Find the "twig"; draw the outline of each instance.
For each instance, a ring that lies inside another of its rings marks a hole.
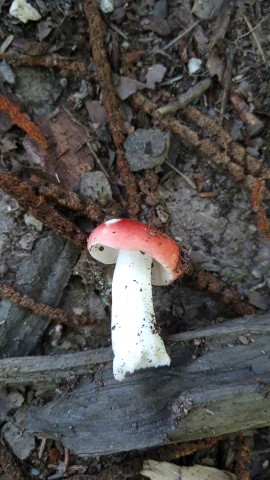
[[[195,149],[198,154],[204,158],[207,158],[215,164],[226,168],[236,181],[241,183],[251,191],[254,184],[258,179],[253,176],[259,174],[262,179],[270,179],[270,169],[262,166],[261,162],[250,155],[246,155],[245,150],[242,146],[232,141],[231,137],[225,130],[221,129],[216,122],[200,112],[193,107],[189,106],[182,110],[181,114],[202,128],[204,132],[215,137],[215,143],[208,138],[200,139],[199,134],[191,128],[185,125],[170,115],[163,119],[156,111],[156,105],[145,97],[140,91],[131,96],[134,107],[143,111],[151,115],[154,119],[158,121],[159,125],[177,134],[184,145]],[[270,198],[270,191],[265,188],[264,198]],[[225,148],[223,152],[219,147]]]
[[[214,296],[221,302],[232,307],[235,313],[242,316],[247,315],[253,315],[258,313],[258,309],[255,308],[245,303],[241,299],[241,297],[237,291],[230,287],[224,282],[210,272],[204,271],[202,270],[198,272],[194,270],[190,275],[194,287],[200,291],[204,291]]]
[[[87,326],[95,324],[95,320],[90,318],[84,314],[76,315],[72,315],[60,308],[52,307],[46,304],[37,302],[33,300],[33,299],[26,295],[22,295],[16,290],[12,287],[6,284],[0,283],[0,297],[1,297],[19,306],[30,310],[37,315],[43,317],[47,318],[51,321],[61,324]]]
[[[106,39],[106,32],[104,26],[96,0],[84,0],[84,8],[89,27],[90,42],[92,49],[92,53],[102,92],[102,96],[103,104],[108,114],[110,129],[116,150],[116,160],[119,173],[125,187],[128,198],[129,206],[129,217],[136,218],[140,210],[140,198],[136,179],[134,175],[131,171],[125,159],[124,151],[122,147],[125,140],[123,121],[119,109],[119,104],[112,78],[111,70],[105,45]]]
[[[261,55],[266,66],[268,66],[268,62],[265,54],[262,47],[256,31],[253,28],[249,20],[246,15],[243,15],[243,17],[245,21],[253,36],[259,51]]]
[[[27,211],[49,228],[59,235],[68,240],[70,240],[82,248],[86,248],[86,240],[87,238],[85,234],[69,220],[55,211],[52,207],[47,204],[43,196],[35,194],[30,185],[25,181],[20,179],[11,173],[1,172],[0,175],[0,187],[7,193],[15,198],[23,209]]]
[[[7,51],[9,52],[0,52],[0,59],[5,58],[9,62],[17,66],[22,66],[24,65],[33,67],[36,66],[40,66],[46,68],[55,68],[60,70],[64,70],[68,73],[71,73],[79,77],[93,77],[93,75],[88,69],[87,63],[82,60],[78,60],[74,61],[72,58],[68,58],[62,57],[56,54],[48,55],[31,55],[25,54],[17,55],[16,53]]]
[[[176,43],[181,39],[191,32],[199,23],[199,21],[197,21],[192,24],[192,25],[182,32],[175,38],[169,42],[166,46],[161,49],[160,50],[160,51],[164,51],[168,49]],[[157,53],[159,52],[154,52]]]
[[[79,195],[72,191],[67,190],[60,186],[43,179],[37,175],[32,174],[29,179],[29,183],[36,189],[38,189],[38,193],[42,195],[46,200],[53,201],[60,206],[75,212],[80,215],[84,215],[93,221],[97,223],[103,222],[104,215],[100,206],[96,202],[92,201],[85,202]]]
[[[245,181],[246,177],[243,167],[231,161],[230,157],[228,156],[226,152],[222,152],[209,138],[200,140],[198,133],[193,130],[189,127],[183,124],[173,117],[169,115],[163,118],[156,112],[156,105],[145,97],[142,93],[138,92],[132,96],[133,105],[138,108],[151,115],[154,119],[158,121],[161,126],[177,134],[183,144],[189,147],[195,148],[198,154],[211,160],[218,165],[221,165],[227,168],[237,181]]]
[[[257,215],[257,222],[256,222],[258,230],[262,233],[264,237],[270,239],[270,223],[267,217],[266,212],[263,206],[263,195],[265,188],[265,180],[259,179],[254,182],[252,190],[251,201],[252,209]]]
[[[189,104],[201,97],[202,94],[209,88],[211,84],[211,78],[207,78],[200,81],[194,86],[188,89],[188,90],[177,97],[177,100],[157,109],[156,112],[163,116],[167,114],[176,112],[177,110],[185,108]]]
[[[92,146],[90,142],[87,142],[87,145],[91,153],[91,154],[94,158],[100,168],[104,174],[109,180],[110,176],[108,172],[104,166],[103,165],[95,151]]]
[[[8,98],[1,94],[0,95],[0,112],[2,112],[9,116],[13,123],[23,130],[26,133],[30,136],[30,138],[37,142],[42,149],[46,149],[47,145],[47,141],[37,126],[27,118],[27,116],[21,112],[20,108],[12,103]]]
[[[237,480],[250,480],[250,471],[248,467],[248,464],[250,460],[250,452],[251,454],[250,448],[245,437],[244,436],[242,432],[240,432],[237,438],[236,450],[235,461],[236,465],[235,466],[235,472],[237,476]]]
[[[223,76],[223,82],[224,86],[220,111],[219,120],[219,126],[222,127],[222,125],[227,105],[229,96],[229,94],[231,87],[232,73],[234,54],[235,53],[233,48],[230,48],[227,54],[227,67],[224,75]]]
[[[173,460],[187,456],[199,451],[205,449],[209,448],[215,445],[222,440],[223,440],[227,437],[224,435],[191,442],[185,443],[181,443],[174,445],[170,445],[170,448],[160,447],[159,452],[162,458],[162,453],[164,450],[166,457],[167,461]]]
[[[16,458],[15,457],[8,448],[4,440],[1,437],[0,442],[0,464],[3,470],[6,480],[27,480],[27,478],[24,474]]]
[[[203,129],[204,133],[215,139],[214,141],[218,146],[226,151],[233,161],[242,166],[247,170],[250,175],[259,174],[265,178],[270,178],[270,169],[263,167],[261,161],[247,154],[243,146],[233,141],[232,137],[226,130],[219,126],[216,120],[209,117],[201,112],[193,106],[189,106],[182,110],[180,115],[200,128]]]
[[[111,22],[110,23],[110,28],[116,32],[121,37],[125,40],[128,40],[128,36],[121,31],[116,25]]]
[[[185,180],[188,185],[192,188],[196,190],[196,186],[191,180],[169,161],[165,161],[165,165],[166,164],[180,176]]]

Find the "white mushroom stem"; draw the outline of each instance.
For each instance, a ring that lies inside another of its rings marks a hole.
[[[162,366],[170,364],[170,359],[167,353],[163,342],[158,332],[153,306],[151,280],[152,258],[143,252],[120,250],[114,272],[112,288],[112,345],[114,354],[113,369],[115,379],[122,381],[127,373],[132,373],[136,370],[145,368]]]

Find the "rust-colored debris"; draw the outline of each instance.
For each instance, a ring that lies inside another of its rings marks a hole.
[[[194,123],[212,138],[200,138],[197,132],[177,119],[169,115],[162,119],[156,109],[156,104],[147,99],[140,91],[132,96],[132,100],[134,107],[151,115],[154,119],[158,121],[160,126],[169,130],[177,134],[184,145],[190,148],[194,148],[199,155],[210,160],[217,165],[227,169],[236,181],[241,183],[250,190],[257,179],[253,176],[260,174],[261,178],[270,179],[270,169],[262,166],[260,161],[249,155],[246,155],[245,149],[240,145],[232,141],[231,137],[225,130],[221,129],[216,121],[199,112],[195,107],[188,106],[180,112],[187,119]],[[270,194],[269,190],[265,189],[264,198],[269,198]]]
[[[239,432],[236,442],[235,466],[235,472],[237,476],[237,480],[250,480],[250,469],[249,469],[248,465],[250,461],[250,457],[251,451],[246,439],[243,434],[242,432]]]
[[[244,168],[232,161],[226,152],[219,149],[217,145],[208,138],[200,139],[199,134],[189,127],[180,122],[175,118],[169,115],[164,118],[162,118],[156,110],[156,105],[145,97],[141,92],[138,92],[132,96],[133,105],[138,109],[142,110],[146,113],[150,114],[154,119],[158,121],[160,126],[169,130],[178,135],[182,143],[188,147],[191,147],[195,149],[199,155],[209,159],[214,163],[220,166],[226,167],[237,181],[244,181],[245,177]]]
[[[13,196],[18,202],[20,206],[34,216],[46,226],[51,229],[57,234],[68,240],[72,241],[80,247],[85,248],[86,244],[86,235],[69,220],[55,211],[51,206],[47,204],[43,196],[35,193],[29,184],[25,181],[20,179],[11,173],[1,172],[0,175],[0,187],[7,193]]]
[[[51,183],[36,175],[31,175],[29,181],[32,186],[38,189],[39,194],[41,194],[45,199],[49,201],[53,201],[60,206],[67,209],[72,211],[79,215],[84,215],[96,223],[100,223],[103,221],[104,215],[100,206],[96,202],[92,201],[85,202],[79,195],[72,191],[64,189],[62,186]]]
[[[266,212],[263,206],[263,196],[265,188],[265,180],[259,179],[253,183],[252,193],[251,198],[252,210],[257,213],[257,228],[266,238],[270,239],[270,223],[266,215]]]
[[[191,122],[201,129],[205,135],[207,134],[218,146],[226,151],[230,159],[246,169],[249,174],[256,175],[261,174],[265,176],[265,178],[270,178],[270,169],[263,169],[261,161],[250,155],[246,154],[244,147],[234,141],[229,133],[218,124],[216,120],[209,117],[201,112],[195,106],[187,106],[181,113],[185,119]]]
[[[31,310],[35,314],[39,316],[44,317],[59,324],[77,325],[84,326],[95,324],[95,320],[90,318],[86,315],[82,314],[78,315],[72,315],[60,308],[52,307],[46,304],[37,302],[33,300],[33,299],[26,295],[22,295],[16,290],[12,287],[6,284],[0,283],[0,297],[1,297],[21,307]]]
[[[27,116],[21,112],[20,108],[12,103],[8,98],[1,94],[0,95],[0,111],[6,114],[12,121],[16,125],[20,128],[26,133],[27,133],[32,140],[36,141],[41,148],[45,150],[47,146],[47,142],[45,138],[37,126],[27,118]]]
[[[125,140],[123,120],[120,114],[118,101],[112,79],[110,64],[108,60],[107,52],[105,44],[106,38],[106,32],[99,10],[96,0],[84,0],[84,6],[85,14],[89,24],[89,28],[90,42],[92,50],[92,54],[102,92],[102,102],[108,114],[110,130],[116,150],[116,160],[119,173],[125,187],[128,198],[129,206],[129,217],[136,218],[140,210],[140,198],[138,191],[137,182],[126,161],[122,147]]]
[[[5,442],[1,437],[0,442],[0,464],[4,474],[6,480],[27,480],[27,478],[24,474],[15,455],[10,451]]]
[[[92,76],[88,69],[87,63],[82,60],[80,61],[69,58],[62,57],[56,54],[48,55],[41,55],[21,54],[19,55],[11,51],[12,52],[0,52],[0,59],[4,58],[10,63],[16,66],[28,66],[33,67],[38,66],[46,68],[55,68],[61,70],[63,70],[68,73],[71,73],[79,77]]]
[[[210,272],[204,271],[200,271],[198,272],[194,271],[191,275],[192,280],[193,284],[198,290],[203,291],[215,296],[218,300],[222,302],[226,305],[230,305],[232,307],[236,314],[243,316],[246,315],[253,315],[258,313],[257,309],[245,303],[241,300],[241,296],[235,290],[230,287],[224,282]]]
[[[215,445],[227,436],[222,435],[222,436],[211,437],[206,439],[185,443],[180,443],[173,445],[171,445],[166,453],[166,461],[174,460],[182,457],[187,456],[204,449],[207,449]],[[167,447],[161,447],[165,449]]]

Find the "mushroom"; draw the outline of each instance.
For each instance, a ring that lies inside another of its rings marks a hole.
[[[91,234],[88,240],[88,249],[92,257],[105,264],[116,264],[112,284],[112,309],[111,318],[112,346],[114,354],[113,371],[116,380],[122,381],[127,373],[131,373],[139,369],[169,365],[171,362],[159,333],[153,308],[152,291],[151,284],[160,286],[169,284],[184,273],[186,259],[182,257],[180,248],[176,242],[158,230],[140,222],[127,219],[112,219],[98,226]]]

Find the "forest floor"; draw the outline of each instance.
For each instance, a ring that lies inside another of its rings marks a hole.
[[[86,239],[96,225],[107,219],[123,217],[137,219],[156,227],[190,248],[191,265],[185,276],[167,288],[154,287],[154,308],[163,336],[201,328],[232,318],[269,312],[270,306],[270,151],[269,116],[270,98],[269,65],[270,61],[269,4],[268,0],[205,0],[153,0],[101,2],[110,12],[99,11],[95,0],[34,0],[22,14],[9,8],[16,2],[0,0],[0,296],[0,357],[58,354],[110,346],[110,308],[112,267],[97,264],[86,251]],[[60,441],[50,440],[45,443],[15,432],[17,417],[35,395],[31,388],[12,389],[7,387],[0,392],[0,409],[3,437],[20,461],[16,476],[2,460],[7,454],[4,442],[0,456],[3,472],[1,478],[65,478],[81,479],[142,478],[139,474],[143,459],[169,460],[181,466],[204,465],[230,471],[240,480],[265,480],[270,478],[270,434],[268,428],[231,435],[215,441],[188,445],[173,456],[162,448],[82,459],[64,449]]]

